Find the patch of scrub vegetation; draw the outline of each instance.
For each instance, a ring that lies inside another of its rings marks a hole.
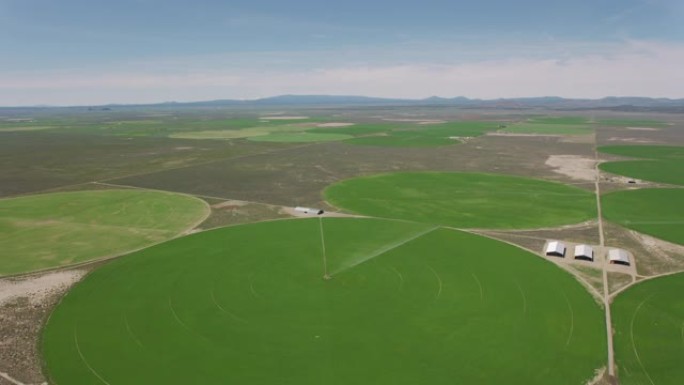
[[[88,276],[65,296],[49,319],[41,341],[49,380],[56,383],[167,384],[203,383],[269,384],[481,384],[575,385],[585,383],[603,363],[605,355],[603,312],[580,284],[562,270],[519,248],[473,234],[400,221],[351,218],[325,218],[278,221],[224,228],[183,237],[113,261]],[[327,259],[329,279],[323,278]]]
[[[45,194],[0,200],[0,268],[0,275],[22,273],[73,264],[128,251],[172,238],[208,216],[208,206],[202,200],[184,195],[156,191],[134,190],[99,190]]]
[[[662,239],[667,241],[684,245],[684,189],[677,188],[665,189],[648,188],[644,189],[616,191],[606,194],[601,197],[603,215],[606,219],[625,227]]]
[[[424,134],[414,131],[393,131],[385,134],[369,136],[359,137],[347,140],[345,143],[356,145],[387,147],[433,147],[461,143],[457,140],[451,139],[447,137],[436,137]]]
[[[527,134],[565,135],[581,135],[593,133],[593,129],[590,125],[559,123],[544,123],[525,122],[509,125],[502,129],[503,132]]]
[[[614,339],[616,363],[621,384],[628,385],[646,384],[675,385],[684,383],[684,348],[684,310],[681,299],[681,294],[684,290],[684,274],[678,274],[646,281],[628,289],[617,297],[611,306],[615,333]]]
[[[416,221],[465,228],[527,228],[546,227],[581,222],[595,217],[595,197],[588,191],[558,183],[528,178],[489,174],[468,173],[408,172],[368,176],[346,180],[329,186],[324,193],[326,200],[333,205],[359,214]]]
[[[296,132],[294,133],[273,133],[268,135],[252,136],[247,139],[249,140],[267,142],[293,142],[297,143],[312,142],[337,141],[352,138],[350,135],[329,133],[331,134],[323,133]]]
[[[600,152],[615,155],[626,156],[645,159],[639,160],[616,161],[601,163],[599,166],[601,170],[615,174],[655,182],[679,185],[684,185],[684,146],[667,146],[638,145],[634,146],[603,146],[598,148]]]
[[[449,145],[459,143],[461,138],[474,137],[482,135],[486,132],[496,130],[499,124],[488,122],[448,122],[443,124],[431,125],[416,125],[410,128],[399,128],[384,132],[375,135],[363,136],[348,140],[346,143],[358,145],[389,147],[429,147]]]

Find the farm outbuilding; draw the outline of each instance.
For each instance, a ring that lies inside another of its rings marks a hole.
[[[618,264],[625,265],[629,266],[631,264],[630,259],[628,254],[625,250],[619,249],[611,249],[608,253],[608,257],[609,263],[614,264]]]
[[[574,258],[576,259],[589,261],[593,261],[594,259],[594,253],[593,248],[587,245],[581,244],[580,245],[576,245],[574,251]]]
[[[553,241],[548,243],[544,253],[548,256],[552,256],[565,257],[566,247],[562,242],[557,241]]]
[[[295,207],[294,211],[300,212],[305,214],[316,215],[322,215],[325,211],[321,209],[302,207]]]

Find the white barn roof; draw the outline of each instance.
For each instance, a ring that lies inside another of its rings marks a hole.
[[[574,251],[574,256],[577,257],[583,257],[588,258],[593,260],[593,248],[587,245],[582,244],[580,245],[576,245]]]
[[[546,254],[553,253],[564,254],[566,249],[565,245],[561,242],[557,241],[553,241],[548,243],[545,252]]]
[[[323,213],[323,210],[315,208],[302,207],[299,206],[294,208],[295,211],[298,212],[315,215],[319,215]]]
[[[610,262],[620,262],[629,264],[630,262],[629,256],[625,250],[619,249],[611,249],[608,254],[608,258]]]

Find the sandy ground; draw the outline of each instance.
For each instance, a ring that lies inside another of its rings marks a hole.
[[[594,181],[596,177],[595,167],[596,161],[592,158],[587,158],[575,155],[550,155],[544,164],[553,168],[555,172],[569,177],[576,180],[589,181]]]
[[[655,141],[653,140],[644,139],[640,138],[630,138],[616,137],[612,137],[607,140],[609,141],[619,141],[633,143],[655,143]]]
[[[588,261],[574,259],[574,248],[578,243],[562,241],[566,247],[566,253],[565,257],[545,256],[545,258],[557,264],[567,264],[587,267],[601,270],[604,266],[607,271],[612,272],[627,274],[633,277],[637,275],[636,265],[638,261],[630,251],[626,250],[632,263],[628,266],[616,264],[611,264],[607,262],[607,255],[609,250],[615,247],[611,247],[596,245],[589,245],[593,248],[594,254],[594,261]],[[541,251],[542,256],[546,247],[546,243]]]
[[[326,211],[323,214],[319,215],[312,213],[309,214],[297,211],[292,207],[282,207],[281,211],[285,213],[294,217],[303,217],[307,218],[314,217],[362,217],[359,216],[348,214],[338,212]]]
[[[426,121],[421,121],[416,124],[421,125],[427,125],[442,124],[447,123],[446,121],[442,120],[424,120]]]
[[[486,136],[490,136],[513,137],[560,137],[563,135],[555,134],[550,134],[528,133],[522,133],[500,132],[488,132],[487,131]]]
[[[263,116],[259,118],[264,121],[275,120],[298,120],[307,119],[310,117],[304,116]]]
[[[647,131],[658,131],[658,129],[657,128],[649,127],[625,127],[630,130]]]
[[[76,269],[51,272],[39,275],[19,278],[8,278],[0,279],[0,384],[16,384],[14,385],[46,383],[41,370],[42,367],[38,344],[41,327],[52,309],[66,291],[88,272],[84,269]]]
[[[320,127],[324,128],[329,127],[345,127],[354,125],[354,123],[333,122],[332,122],[330,123],[317,124],[316,127]]]

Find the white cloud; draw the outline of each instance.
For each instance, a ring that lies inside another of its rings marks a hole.
[[[524,55],[495,59],[436,64],[426,61],[411,64],[401,63],[355,64],[325,65],[318,68],[297,70],[262,67],[258,70],[245,68],[198,68],[160,74],[127,70],[122,72],[94,73],[90,72],[19,73],[0,75],[0,105],[44,104],[83,104],[202,100],[222,98],[254,98],[288,93],[301,94],[346,94],[408,98],[417,98],[435,95],[449,97],[460,95],[481,98],[518,97],[554,95],[566,97],[641,96],[684,98],[684,72],[679,68],[684,61],[684,45],[642,41],[630,41],[604,54],[593,52],[571,55],[552,55],[547,58]],[[339,61],[344,62],[344,55],[340,54]]]

